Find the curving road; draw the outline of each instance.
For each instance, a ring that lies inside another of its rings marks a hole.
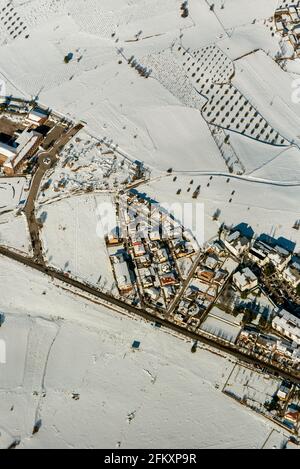
[[[38,156],[38,168],[33,177],[28,197],[24,210],[27,219],[35,261],[43,265],[45,264],[42,245],[40,238],[39,226],[35,214],[35,205],[42,181],[46,172],[55,166],[58,160],[58,155],[60,150],[83,128],[83,124],[79,124],[64,133],[58,141],[53,146],[50,150],[40,152]]]

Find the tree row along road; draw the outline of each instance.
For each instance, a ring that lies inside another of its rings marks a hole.
[[[218,350],[229,354],[242,361],[252,365],[256,365],[260,362],[264,369],[272,374],[277,373],[284,378],[291,380],[295,383],[300,385],[300,377],[283,371],[278,367],[272,364],[266,363],[262,360],[261,361],[256,357],[251,357],[241,352],[233,345],[227,344],[223,344],[199,333],[193,332],[179,326],[173,323],[168,319],[158,318],[155,314],[144,309],[140,309],[132,305],[123,302],[122,300],[107,294],[91,286],[69,277],[62,272],[38,263],[33,258],[28,258],[0,246],[0,255],[22,264],[28,267],[48,276],[53,280],[55,279],[78,290],[101,300],[105,302],[105,306],[109,308],[109,305],[115,305],[125,313],[129,312],[151,323],[158,322],[164,327],[182,336],[195,341],[199,341]],[[76,291],[73,291],[74,295],[76,295]],[[111,308],[115,311],[117,309]]]

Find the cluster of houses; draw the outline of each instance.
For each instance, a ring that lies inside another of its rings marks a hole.
[[[300,415],[299,394],[292,383],[288,381],[284,380],[281,384],[275,396],[278,404],[278,410],[281,412],[277,412],[278,417],[281,422],[292,431],[298,434],[300,422]]]
[[[200,250],[197,242],[190,232],[185,230],[183,226],[157,204],[133,191],[125,194],[120,194],[117,206],[118,227],[108,233],[106,240],[115,277],[120,294],[125,295],[131,295],[138,291],[141,302],[157,309],[166,309],[175,297],[178,291],[182,286],[184,282],[178,262],[184,258],[193,258]]]
[[[291,45],[296,55],[296,57],[300,57],[300,4],[299,2],[296,4],[288,4],[277,9],[275,13],[274,19],[277,32],[281,34]]]
[[[258,239],[253,242],[237,230],[231,233],[225,232],[224,239],[224,243],[229,252],[236,258],[241,260],[246,258],[261,268],[271,265],[274,269],[274,273],[281,279],[285,280],[295,290],[300,286],[300,258],[296,256],[291,252],[278,245],[272,245],[264,241]],[[249,268],[245,268],[234,276],[234,281],[237,287],[243,292],[255,288],[258,284],[258,279]]]
[[[44,138],[42,133],[39,132],[39,128],[48,120],[48,111],[38,108],[32,108],[22,122],[26,126],[16,130],[12,135],[11,135],[1,131],[1,123],[0,126],[0,167],[6,176],[13,176],[21,172],[23,168],[36,152]]]
[[[266,362],[275,362],[288,369],[300,370],[300,349],[296,344],[271,334],[263,334],[256,328],[252,326],[245,326],[238,336],[237,345],[249,353],[253,353],[260,356],[260,358],[264,358]]]
[[[252,266],[257,266],[262,271],[271,265],[270,274],[274,275],[279,285],[283,285],[285,281],[295,298],[299,297],[300,273],[300,258],[280,246],[268,243],[259,239],[252,242],[238,231],[231,233],[225,233],[224,243],[227,248],[234,256],[242,261],[250,261]],[[300,319],[295,315],[283,310],[278,310],[274,307],[274,317],[271,324],[273,331],[294,345],[296,348],[300,346]],[[233,284],[237,287],[240,292],[248,292],[256,289],[263,280],[258,278],[248,266],[240,269],[233,276]]]
[[[292,402],[288,404],[284,414],[283,423],[286,426],[290,429],[296,432],[300,431],[299,430],[300,418],[300,407],[299,405]]]
[[[222,302],[221,294],[228,283],[239,293],[256,291],[260,285],[261,280],[249,267],[245,267],[245,261],[251,260],[251,264],[264,268],[270,263],[278,276],[287,280],[294,286],[298,286],[299,264],[292,254],[279,246],[272,246],[262,241],[253,242],[239,231],[225,231],[220,239],[214,241],[202,250],[180,224],[156,205],[152,208],[149,200],[133,192],[125,195],[126,208],[120,195],[118,215],[119,226],[107,236],[107,247],[112,251],[110,258],[119,292],[123,295],[138,295],[142,304],[153,307],[157,311],[170,311],[172,320],[178,324],[195,330],[199,328],[214,306]],[[300,365],[300,319],[285,310],[276,310],[275,305],[270,320],[270,326],[274,335],[267,336],[261,333],[260,328],[242,330],[237,339],[237,345],[250,350],[254,347],[273,360],[294,367]],[[193,271],[192,275],[184,276],[179,264],[182,259],[190,260]]]
[[[223,288],[229,278],[236,269],[238,264],[227,252],[222,242],[216,240],[208,246],[198,264],[193,277],[192,277],[178,307],[174,313],[174,321],[179,324],[184,324],[193,328],[197,328],[200,324],[203,318],[215,303]]]

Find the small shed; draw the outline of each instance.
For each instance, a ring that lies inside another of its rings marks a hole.
[[[140,347],[141,343],[138,341],[134,341],[132,345],[132,347],[134,350],[138,350]]]

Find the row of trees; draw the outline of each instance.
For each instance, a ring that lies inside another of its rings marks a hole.
[[[137,59],[133,56],[132,55],[128,61],[128,64],[131,65],[132,68],[135,68],[142,77],[149,78],[152,72],[152,69],[148,69],[148,68],[140,64]]]

